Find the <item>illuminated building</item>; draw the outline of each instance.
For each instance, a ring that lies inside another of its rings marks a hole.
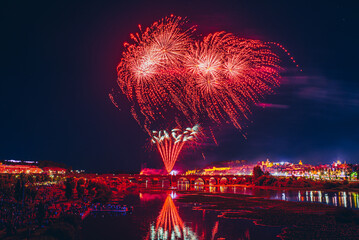
[[[351,180],[356,180],[358,175],[357,172],[359,169],[359,165],[349,165],[338,160],[332,164],[316,165],[304,164],[301,159],[297,164],[284,161],[278,162],[272,162],[268,159],[265,161],[261,161],[256,164],[245,164],[241,162],[238,164],[233,164],[238,161],[226,162],[227,167],[212,167],[199,170],[188,170],[185,175],[252,175],[253,167],[258,166],[264,171],[262,172],[267,172],[272,175],[277,176],[290,177],[290,176],[310,178],[314,179],[331,180],[337,180],[345,178]]]
[[[43,171],[46,173],[50,175],[57,174],[64,174],[68,171],[66,169],[58,167],[45,167],[44,166]]]
[[[208,173],[212,172],[221,171],[226,171],[232,169],[230,167],[226,167],[218,168],[214,167],[210,169],[204,169],[204,172]]]
[[[36,166],[32,165],[7,165],[0,163],[0,173],[19,174],[17,173],[34,174],[42,173],[43,171],[42,169]]]

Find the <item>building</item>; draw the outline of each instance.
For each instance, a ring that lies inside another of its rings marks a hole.
[[[67,170],[68,169],[57,167],[43,167],[43,169],[42,169],[44,173],[51,175],[58,174],[66,174]]]
[[[44,171],[40,168],[36,166],[32,165],[7,165],[0,163],[0,173],[19,174],[19,173],[32,174],[38,174],[43,172]]]

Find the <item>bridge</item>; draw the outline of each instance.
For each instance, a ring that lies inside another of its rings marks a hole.
[[[86,174],[84,175],[81,174],[77,175],[73,175],[78,179],[84,177],[90,179],[101,179],[101,181],[105,181],[112,186],[116,186],[119,184],[126,182],[138,183],[142,184],[142,183],[158,185],[164,185],[177,186],[178,184],[182,184],[187,185],[187,184],[200,186],[201,185],[229,185],[240,184],[244,180],[251,176],[245,175],[151,175],[129,174],[103,174],[99,175],[95,174]]]
[[[173,186],[179,184],[183,184],[206,185],[227,185],[238,184],[241,180],[246,178],[246,176],[232,175],[133,175],[127,179],[131,180],[129,181],[134,180],[140,183],[160,183],[169,182]]]

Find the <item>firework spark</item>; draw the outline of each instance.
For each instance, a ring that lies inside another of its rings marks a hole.
[[[169,132],[165,130],[157,131],[152,131],[153,135],[151,141],[154,144],[156,144],[167,171],[169,174],[173,168],[184,145],[197,140],[199,133],[200,129],[199,125],[195,125],[195,126],[191,128],[187,128],[183,131],[177,128],[173,129]]]
[[[114,106],[118,109],[121,110],[118,105],[114,98],[114,97],[112,93],[109,93],[109,97]],[[113,93],[113,88],[112,91]]]

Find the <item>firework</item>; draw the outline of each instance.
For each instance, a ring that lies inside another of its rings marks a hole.
[[[193,44],[187,58],[186,67],[190,76],[186,90],[192,97],[192,105],[199,122],[203,122],[207,119],[218,124],[231,121],[235,127],[241,129],[241,121],[248,118],[250,111],[250,105],[256,102],[266,94],[272,92],[272,88],[279,85],[279,59],[270,49],[268,45],[256,40],[241,39],[230,33],[220,32],[207,35],[203,41]]]
[[[133,104],[133,109],[132,113],[139,122],[139,114],[144,117],[142,125],[147,125],[160,118],[165,119],[169,109],[176,110],[182,114],[186,114],[186,103],[183,102],[183,97],[180,96],[183,88],[182,81],[182,66],[188,51],[192,42],[191,34],[194,30],[194,27],[184,28],[186,21],[179,17],[172,16],[156,22],[139,34],[131,35],[134,44],[125,43],[126,49],[117,68],[118,74],[118,83],[122,91]]]
[[[199,133],[200,129],[199,125],[195,125],[195,126],[191,128],[187,128],[183,131],[177,128],[173,129],[169,132],[165,130],[157,131],[152,131],[153,135],[151,141],[154,144],[156,144],[167,171],[169,174],[173,168],[184,145],[191,142],[195,142],[198,138]]]
[[[118,105],[114,98],[113,93],[109,93],[109,97],[114,106],[118,109],[121,110]],[[114,92],[113,88],[112,91],[113,92]]]
[[[151,225],[150,237],[147,237],[147,239],[159,239],[163,240],[172,239],[184,239],[195,240],[199,238],[196,235],[190,228],[186,227],[184,223],[180,217],[175,205],[170,195],[168,195],[161,210],[156,222],[155,226]]]
[[[242,129],[242,121],[249,119],[251,105],[258,102],[265,94],[272,93],[274,87],[279,86],[279,58],[272,50],[272,42],[267,43],[256,40],[239,38],[231,33],[221,32],[210,34],[199,41],[195,41],[193,35],[194,27],[185,28],[186,21],[179,17],[172,16],[163,19],[142,31],[140,26],[141,34],[132,34],[133,44],[125,43],[126,49],[118,66],[118,83],[122,91],[133,104],[131,111],[135,119],[148,131],[148,126],[156,121],[157,125],[160,119],[180,125],[200,123],[204,126],[213,124],[232,123],[237,129]]]
[[[206,36],[201,40],[194,36],[195,27],[187,27],[187,21],[179,17],[170,16],[154,23],[144,30],[139,25],[140,33],[131,34],[132,44],[126,43],[122,58],[117,68],[119,87],[132,104],[131,112],[136,121],[146,130],[151,137],[152,143],[156,144],[166,168],[167,172],[171,171],[185,143],[196,140],[195,136],[190,133],[180,130],[185,126],[199,124],[208,131],[217,145],[212,127],[224,124],[231,124],[242,131],[244,125],[249,119],[251,106],[258,103],[267,94],[272,93],[274,88],[279,86],[280,73],[279,58],[274,52],[274,48],[278,48],[284,51],[289,55],[288,51],[281,45],[276,43],[240,38],[231,33],[221,32],[212,33]],[[150,132],[153,128],[179,127],[168,132],[164,130]],[[113,94],[109,98],[118,107],[113,99]]]

